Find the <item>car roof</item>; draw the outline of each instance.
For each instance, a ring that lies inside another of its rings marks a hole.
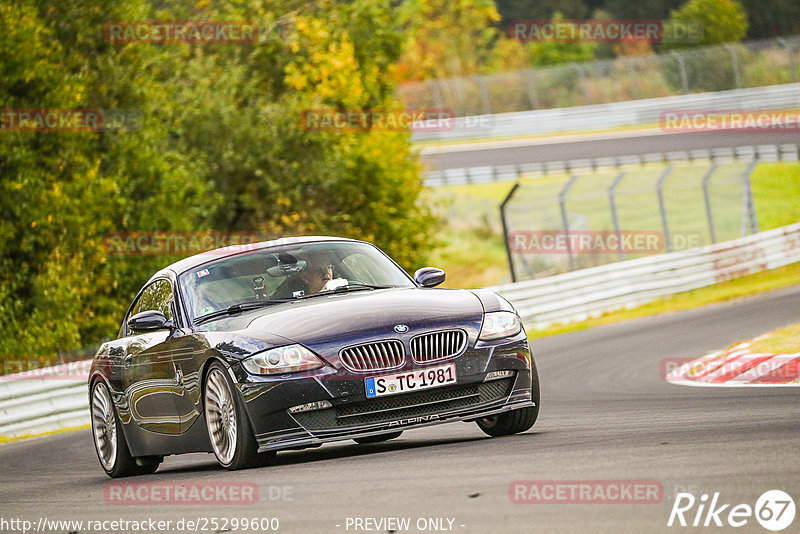
[[[343,237],[325,236],[297,236],[295,237],[284,237],[274,240],[229,246],[203,252],[180,260],[162,269],[151,277],[150,281],[163,276],[171,271],[175,275],[179,275],[186,271],[197,267],[205,263],[231,255],[278,246],[334,241],[361,242],[361,241]]]

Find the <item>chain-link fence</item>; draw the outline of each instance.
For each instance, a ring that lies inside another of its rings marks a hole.
[[[750,185],[750,175],[757,162],[736,160],[725,162],[676,162],[612,169],[587,175],[553,176],[519,182],[509,195],[502,208],[506,239],[513,280],[520,281],[643,256],[687,249],[736,238],[758,230]]]
[[[714,46],[643,56],[628,56],[611,60],[580,63],[482,76],[433,80],[402,84],[397,93],[409,108],[442,108],[454,111],[457,116],[467,116],[588,105],[685,94],[764,86],[796,82],[800,79],[800,35],[786,38]]]

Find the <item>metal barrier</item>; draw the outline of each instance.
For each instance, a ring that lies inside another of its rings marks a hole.
[[[605,104],[581,106],[463,117],[457,118],[453,129],[441,132],[418,130],[412,134],[412,142],[468,140],[546,135],[556,133],[605,129],[635,125],[658,124],[662,112],[672,110],[706,109],[711,110],[763,110],[793,108],[800,107],[800,82],[771,86],[628,101]]]
[[[595,267],[538,280],[489,288],[504,296],[515,305],[528,328],[540,328],[552,323],[579,320],[618,308],[639,305],[655,298],[705,286],[752,273],[775,268],[800,261],[800,222],[731,241],[696,249]],[[0,437],[17,437],[89,425],[87,380],[90,360],[0,377]]]
[[[442,171],[432,171],[427,174],[424,182],[427,187],[435,187],[449,185],[463,185],[507,181],[517,181],[523,178],[531,178],[556,173],[590,173],[598,170],[628,166],[676,162],[708,161],[714,163],[730,162],[734,160],[785,161],[799,161],[800,157],[797,144],[791,143],[778,145],[751,145],[731,147],[611,157],[590,158],[575,160],[560,160],[536,163],[447,169]]]
[[[89,423],[87,379],[91,360],[77,362],[29,371],[0,377],[0,436],[13,438],[28,435],[32,435],[85,425]]]
[[[731,90],[800,82],[800,36],[788,36],[783,38],[708,46],[648,55],[618,57],[614,59],[560,65],[492,74],[408,82],[398,86],[398,96],[407,108],[443,108],[451,110],[459,117],[496,114],[538,109],[563,108],[640,100],[694,93],[724,92]]]
[[[580,320],[620,308],[637,306],[657,298],[710,285],[749,274],[776,268],[800,261],[800,222],[791,225],[700,248],[614,263],[535,280],[489,288],[513,302],[528,328],[542,328],[554,323],[563,323]]]

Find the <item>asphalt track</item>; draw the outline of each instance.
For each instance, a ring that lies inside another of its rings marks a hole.
[[[257,505],[122,505],[106,503],[103,490],[110,480],[102,473],[87,430],[0,445],[0,508],[3,520],[22,518],[38,523],[39,518],[76,520],[151,519],[177,520],[183,518],[278,517],[282,533],[391,532],[387,528],[364,530],[347,529],[347,518],[411,517],[412,533],[419,518],[450,518],[457,533],[551,533],[729,531],[733,528],[665,526],[677,491],[720,493],[720,502],[753,505],[765,490],[782,489],[800,503],[800,390],[793,388],[694,388],[668,384],[660,377],[660,361],[669,358],[694,357],[800,319],[800,290],[798,286],[745,300],[652,317],[539,340],[534,345],[542,383],[542,410],[536,426],[525,434],[502,438],[486,438],[474,424],[457,423],[409,431],[391,443],[365,445],[343,442],[316,449],[279,453],[276,466],[230,473],[219,468],[209,454],[168,457],[155,475],[128,479],[124,482],[192,483],[241,482],[257,484],[260,499]],[[507,492],[514,480],[658,480],[664,487],[663,502],[653,504],[512,504]],[[736,532],[767,532],[752,518]],[[800,514],[785,532],[798,532]],[[1,531],[16,532],[7,525]]]
[[[744,146],[798,143],[800,138],[796,133],[768,132],[739,132],[735,131],[721,132],[665,133],[657,131],[623,131],[606,134],[590,134],[577,136],[553,137],[519,141],[484,143],[480,146],[466,144],[427,148],[422,151],[422,160],[430,170],[442,170],[452,168],[465,168],[495,165],[507,165],[608,157]]]

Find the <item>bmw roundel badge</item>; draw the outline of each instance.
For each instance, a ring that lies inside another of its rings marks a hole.
[[[409,328],[407,325],[400,324],[395,326],[394,327],[394,331],[398,333],[404,333],[408,332]]]

